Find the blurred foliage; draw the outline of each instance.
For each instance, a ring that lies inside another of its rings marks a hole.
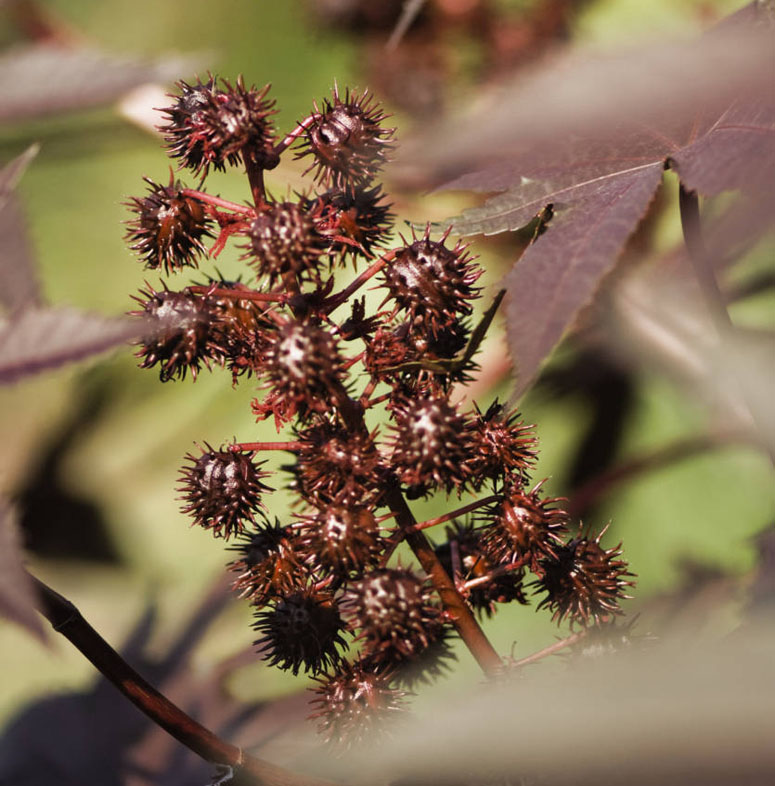
[[[227,372],[203,375],[195,382],[160,384],[154,372],[139,372],[128,349],[85,370],[81,366],[0,391],[0,480],[4,494],[21,495],[42,465],[60,506],[89,503],[115,562],[74,559],[80,543],[71,543],[68,560],[29,555],[32,569],[73,601],[108,641],[119,643],[152,597],[159,605],[160,648],[176,635],[181,610],[193,606],[229,558],[204,530],[190,530],[175,501],[176,471],[193,442],[273,439],[272,424],[255,425],[248,406],[254,393],[249,382],[232,389]],[[101,109],[0,128],[0,161],[6,161],[37,139],[43,148],[19,188],[47,300],[113,315],[126,311],[145,274],[122,243],[126,196],[143,192],[142,175],[164,181],[169,166],[156,137],[123,121],[114,110]],[[305,2],[263,3],[253,0],[183,1],[52,0],[44,4],[72,35],[106,52],[150,56],[181,52],[198,58],[200,75],[208,71],[261,84],[270,81],[279,109],[277,128],[288,129],[334,84],[365,86],[357,38],[315,27]],[[593,526],[613,520],[609,541],[623,540],[625,555],[639,579],[633,609],[681,584],[683,559],[742,576],[754,566],[754,536],[773,521],[772,470],[766,457],[750,448],[729,446],[650,473],[616,489],[594,513]],[[65,642],[54,639],[47,650],[12,626],[0,624],[3,688],[0,694],[0,722],[35,697],[91,683],[93,668]],[[580,41],[612,42],[639,32],[694,29],[740,4],[728,0],[638,3],[598,0],[584,5],[572,28]],[[695,403],[664,380],[646,372],[635,374],[631,407],[614,450],[614,459],[652,449],[707,426]],[[522,404],[523,417],[538,424],[542,455],[535,477],[549,476],[548,493],[562,496],[580,443],[594,417],[592,400],[577,391],[559,396],[539,384]],[[505,609],[489,626],[497,649],[507,654],[515,640],[519,657],[552,641],[558,631],[530,608]],[[204,669],[252,641],[247,607],[237,601],[193,655],[194,667]],[[270,675],[258,661],[233,682],[242,698],[266,695],[304,684]],[[399,217],[431,221],[457,210],[453,196],[399,198]],[[502,237],[473,247],[488,268],[488,284],[496,282],[516,252]],[[657,224],[656,244],[666,248],[681,238],[675,205],[668,205]],[[248,197],[244,176],[229,172],[218,183],[223,195],[236,201]],[[750,320],[772,319],[775,308],[769,295],[739,305]],[[495,359],[505,351],[501,337],[489,336],[482,357]],[[439,501],[414,504],[419,519],[445,512]],[[0,43],[10,44],[17,36],[0,6]],[[556,354],[553,368],[574,361],[571,347]],[[226,274],[238,271],[234,258],[224,258],[217,265]],[[476,680],[476,668],[462,652],[461,669]],[[273,496],[273,512],[282,518],[283,493]],[[767,255],[760,251],[749,264],[767,266]],[[508,383],[501,381],[498,394],[508,399]],[[733,592],[728,601],[734,607],[742,598]],[[714,623],[729,626],[731,616]],[[455,678],[439,685],[448,690]]]

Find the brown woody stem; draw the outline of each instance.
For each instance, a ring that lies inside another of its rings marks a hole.
[[[265,293],[247,289],[227,289],[209,286],[195,285],[190,287],[191,291],[197,294],[210,295],[217,297],[238,300],[252,300],[262,302],[283,302],[288,299],[284,293],[274,292]]]
[[[298,450],[300,443],[297,441],[288,441],[284,442],[279,441],[275,442],[242,442],[231,444],[230,449],[236,452],[240,452],[273,450],[277,450],[294,452]]]
[[[439,559],[429,541],[422,532],[413,530],[417,523],[402,494],[398,480],[390,476],[384,483],[384,499],[393,513],[406,541],[428,576],[441,601],[447,615],[466,645],[485,673],[489,675],[494,674],[502,665],[502,661]],[[354,433],[368,434],[361,405],[349,398],[341,384],[335,392],[336,403],[347,427]]]
[[[297,774],[247,754],[242,749],[223,740],[189,716],[157,690],[133,669],[86,621],[74,604],[36,578],[31,577],[38,593],[38,609],[56,631],[69,640],[113,685],[154,722],[190,750],[207,761],[233,768],[238,771],[242,780],[255,786],[335,786],[332,782]]]

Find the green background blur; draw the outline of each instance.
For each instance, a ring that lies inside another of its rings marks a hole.
[[[232,389],[227,373],[202,374],[196,382],[160,384],[154,371],[138,371],[128,349],[86,367],[81,365],[0,391],[0,477],[3,492],[15,494],[72,417],[97,390],[105,394],[102,405],[84,418],[56,464],[60,484],[100,507],[120,560],[115,564],[30,558],[31,569],[76,603],[88,620],[112,643],[120,643],[151,599],[159,604],[161,622],[154,644],[160,648],[173,635],[182,615],[221,573],[227,556],[205,531],[190,529],[175,500],[176,476],[183,456],[196,443],[273,439],[272,425],[256,426],[248,405],[255,392],[250,381]],[[122,222],[127,216],[123,200],[143,192],[142,175],[164,181],[170,168],[157,139],[104,109],[0,128],[0,161],[6,161],[37,139],[43,146],[20,186],[45,294],[52,304],[67,304],[112,315],[124,312],[146,277],[155,284],[124,246]],[[287,130],[330,90],[333,82],[365,88],[358,40],[316,28],[303,2],[168,0],[59,0],[45,4],[89,43],[108,53],[157,57],[172,53],[196,54],[199,74],[209,70],[232,79],[241,72],[248,83],[271,84],[278,105],[277,128]],[[770,523],[773,503],[769,462],[751,449],[729,448],[648,475],[613,494],[598,525],[612,518],[611,542],[625,541],[625,555],[638,577],[637,600],[671,589],[679,580],[679,560],[684,557],[743,576],[755,559],[752,536]],[[90,684],[92,668],[69,644],[53,637],[47,650],[11,624],[0,623],[0,723],[35,696]],[[603,0],[586,4],[576,22],[575,37],[582,42],[618,42],[643,34],[699,29],[702,13],[727,13],[739,2]],[[645,375],[638,379],[634,417],[630,420],[622,452],[626,456],[703,428],[703,416],[667,382]],[[543,452],[536,476],[560,477],[591,415],[573,399],[556,404],[533,394],[522,404],[523,417],[537,424]],[[498,649],[521,656],[553,640],[557,628],[531,608],[505,609],[488,625]],[[193,661],[202,669],[252,641],[249,609],[236,600],[197,652]],[[272,695],[304,684],[257,663],[241,672],[234,687],[247,697]],[[447,198],[404,200],[411,212],[399,218],[422,222],[453,214],[461,205]],[[243,176],[231,172],[216,179],[210,188],[237,202],[248,196]],[[284,162],[269,182],[276,194],[298,185],[302,165]],[[666,248],[681,236],[675,210],[658,227],[659,243]],[[497,243],[481,253],[492,283],[511,260],[498,257]],[[418,518],[444,512],[438,503],[415,504]],[[288,497],[280,490],[272,499],[272,511],[282,518]],[[217,265],[226,274],[238,271],[233,253]],[[727,618],[717,624],[733,624],[736,599],[732,597]],[[11,44],[14,33],[0,28],[0,44]],[[475,674],[469,658],[463,654],[463,671]],[[398,115],[399,134],[411,121]]]

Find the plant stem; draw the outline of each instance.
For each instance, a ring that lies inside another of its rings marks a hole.
[[[346,288],[337,294],[332,296],[325,301],[323,305],[323,309],[325,313],[329,313],[349,299],[349,297],[371,278],[387,263],[395,257],[396,250],[391,250],[381,257],[352,281]]]
[[[279,441],[277,442],[242,442],[231,444],[230,449],[237,452],[246,451],[279,450],[293,452],[298,451],[300,443],[297,441],[289,441],[283,442]]]
[[[428,576],[442,603],[444,609],[449,619],[486,675],[494,674],[502,667],[502,661],[462,596],[458,591],[453,580],[446,571],[430,543],[423,533],[414,529],[417,523],[402,494],[398,480],[394,477],[388,477],[383,485],[385,501],[393,513],[406,541]],[[368,434],[361,405],[349,398],[341,384],[335,395],[337,406],[347,427],[354,433]]]
[[[252,300],[262,302],[284,302],[287,298],[284,293],[275,293],[271,292],[265,293],[247,289],[226,289],[209,286],[196,285],[188,287],[194,293],[238,300]]]
[[[309,116],[302,121],[288,134],[279,142],[274,146],[273,150],[275,154],[280,155],[288,147],[309,127],[320,118],[320,114],[316,113]]]
[[[471,503],[441,516],[418,523],[414,525],[413,530],[418,531],[433,527],[484,506],[491,503],[496,502],[501,498],[496,495],[492,495],[483,499]]]
[[[585,630],[573,634],[550,645],[545,648],[515,662],[511,664],[511,668],[518,668],[538,661],[546,657],[556,653],[574,644],[582,639],[587,635]]]
[[[255,215],[255,209],[249,206],[236,203],[214,196],[198,190],[186,188],[181,190],[181,194],[195,199],[198,201],[235,212],[247,215]]]
[[[332,782],[297,774],[247,754],[242,749],[223,740],[189,716],[157,690],[126,663],[123,659],[86,621],[74,604],[35,577],[30,576],[38,592],[38,609],[56,631],[69,640],[113,685],[154,722],[190,750],[207,761],[235,768],[243,780],[255,786],[336,786]]]

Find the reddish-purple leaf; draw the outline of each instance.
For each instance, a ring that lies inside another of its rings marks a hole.
[[[521,395],[537,374],[540,364],[558,342],[577,313],[592,300],[602,279],[611,269],[633,229],[644,215],[661,179],[662,167],[657,163],[609,176],[574,188],[566,201],[559,200],[553,203],[554,215],[547,231],[532,244],[507,277],[507,334],[517,373],[516,396]]]
[[[67,363],[83,359],[112,348],[146,331],[147,327],[142,321],[110,318],[78,311],[73,308],[33,308],[18,312],[0,321],[0,384],[12,382],[33,374],[56,368]]]
[[[0,211],[12,193],[21,177],[29,164],[37,154],[40,147],[36,144],[28,147],[25,151],[9,162],[0,171]]]
[[[39,305],[42,297],[26,229],[25,217],[17,199],[11,195],[0,209],[0,302],[10,310],[14,311],[26,306]]]
[[[36,612],[34,589],[28,575],[23,567],[20,540],[15,513],[4,501],[0,500],[0,615],[18,623],[38,638],[45,642],[45,637],[42,625]]]
[[[739,102],[723,113],[706,134],[671,157],[673,166],[686,186],[707,196],[715,196],[723,191],[735,189],[755,194],[775,187],[775,40],[773,46],[773,61],[769,68],[773,78],[769,101],[763,100],[756,103]]]

